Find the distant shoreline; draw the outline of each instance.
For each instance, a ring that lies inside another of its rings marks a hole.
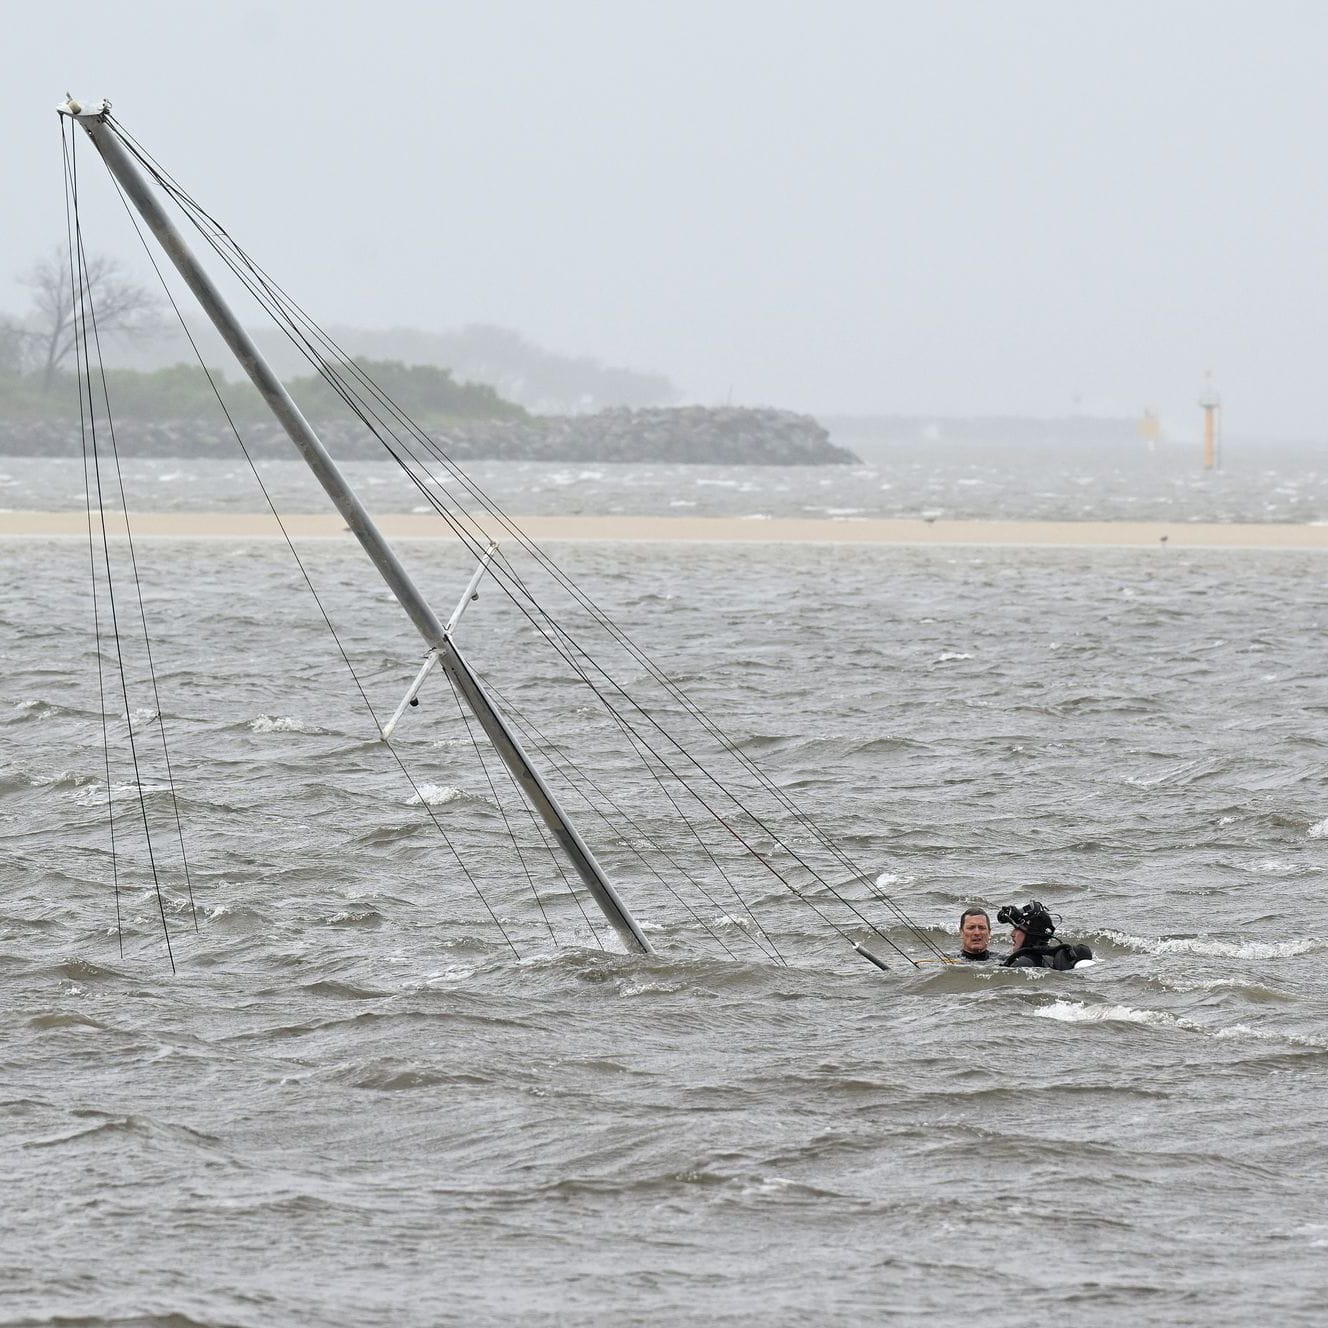
[[[1328,525],[1170,522],[925,520],[920,518],[834,520],[830,519],[588,515],[512,517],[514,524],[535,541],[806,543],[938,546],[1117,547],[1328,550]],[[257,540],[282,537],[276,522],[269,514],[225,512],[134,513],[131,528],[135,538]],[[83,511],[10,511],[0,511],[0,538],[87,537],[87,517]],[[400,539],[453,538],[451,530],[434,514],[385,513],[375,516],[385,534]],[[292,536],[303,538],[349,538],[343,519],[331,514],[286,514],[282,520]],[[492,538],[504,539],[504,529],[490,516],[474,519]],[[124,534],[123,517],[108,521],[111,534]]]

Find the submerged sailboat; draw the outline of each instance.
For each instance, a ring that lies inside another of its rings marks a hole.
[[[653,945],[569,808],[593,818],[618,862],[634,863],[732,957],[749,949],[765,961],[788,962],[773,913],[790,900],[810,909],[842,941],[883,969],[883,946],[911,966],[915,947],[934,960],[948,957],[741,747],[453,462],[440,442],[413,423],[297,306],[111,115],[109,102],[86,108],[71,99],[61,105],[71,209],[71,274],[80,273],[82,256],[74,125],[86,132],[120,191],[179,273],[420,635],[426,654],[392,716],[375,728],[404,772],[397,732],[435,670],[448,682],[467,721],[476,722],[550,849],[573,871],[567,889],[584,892],[627,951],[651,955]],[[284,331],[473,556],[474,569],[452,615],[440,618],[184,237],[182,226],[192,229]],[[500,590],[558,662],[559,671],[591,695],[645,771],[641,786],[658,795],[668,819],[637,817],[511,699],[496,693],[458,645],[458,626],[482,583]],[[118,464],[108,390],[96,381],[96,310],[88,284],[76,275],[71,284],[81,342],[82,413],[94,582],[108,598],[119,652],[112,549],[119,519],[133,547],[128,514],[109,513],[102,486],[103,465]],[[550,591],[575,608],[582,624],[609,646],[611,663],[562,623],[550,608]],[[144,803],[140,818],[155,881],[152,820]],[[719,918],[739,924],[728,941],[720,933]],[[466,504],[445,496],[448,483],[465,495]],[[163,725],[163,757],[170,768]]]

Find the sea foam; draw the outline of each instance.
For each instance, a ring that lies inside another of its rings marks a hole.
[[[1279,941],[1228,941],[1202,937],[1160,938],[1143,938],[1108,931],[1101,933],[1105,939],[1126,949],[1153,955],[1177,954],[1243,960],[1258,960],[1296,957],[1324,947],[1324,940],[1316,937],[1304,937]]]
[[[261,714],[249,723],[249,727],[253,732],[262,734],[271,733],[296,733],[309,734],[318,733],[317,729],[307,725],[294,717]]]
[[[1172,1016],[1160,1011],[1138,1009],[1123,1005],[1098,1006],[1067,1000],[1058,1000],[1034,1011],[1035,1016],[1065,1022],[1102,1023],[1114,1023],[1119,1022],[1158,1026],[1177,1027],[1180,1023]]]
[[[419,784],[417,793],[407,800],[407,805],[418,805],[441,806],[461,798],[463,794],[461,790],[454,787],[434,784]]]

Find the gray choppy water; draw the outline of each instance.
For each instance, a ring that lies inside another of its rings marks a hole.
[[[795,963],[710,958],[649,881],[622,881],[662,951],[650,961],[546,943],[528,895],[494,866],[491,883],[522,956],[515,960],[421,827],[421,809],[366,732],[336,656],[276,545],[144,543],[140,553],[201,918],[194,934],[173,891],[178,977],[169,976],[152,898],[136,876],[122,893],[126,955],[120,958],[107,858],[98,704],[86,616],[86,550],[76,542],[34,541],[0,547],[3,763],[0,767],[5,1198],[0,1220],[0,1323],[261,1325],[816,1323],[873,1320],[1169,1324],[1321,1321],[1326,1277],[1323,1106],[1328,1067],[1322,901],[1328,852],[1322,559],[1302,553],[568,545],[562,558],[939,939],[965,903],[1046,899],[1105,959],[1086,974],[931,970],[879,974],[826,935],[804,909],[780,914]],[[379,698],[398,695],[418,653],[348,547],[313,545],[310,564]],[[420,739],[411,748],[437,812],[482,846],[493,821],[483,786],[459,772],[451,745]],[[410,553],[449,604],[461,566],[435,546]],[[511,643],[501,654],[507,686],[540,690]],[[480,600],[465,631],[503,641]]]
[[[467,473],[506,510],[526,515],[598,514],[853,519],[930,516],[951,519],[989,519],[1328,522],[1328,467],[1313,449],[1286,447],[1235,451],[1222,470],[1206,473],[1198,467],[1194,450],[1172,446],[1103,460],[1042,454],[1002,457],[997,450],[897,448],[887,456],[859,466],[801,467],[467,462]],[[243,460],[132,458],[123,467],[132,509],[262,511],[265,502]],[[82,508],[82,472],[69,459],[0,457],[0,507],[22,509]],[[419,491],[382,463],[356,462],[344,467],[375,511],[425,510]],[[327,501],[300,460],[261,462],[262,478],[282,510],[325,511]],[[456,499],[458,485],[443,486]]]

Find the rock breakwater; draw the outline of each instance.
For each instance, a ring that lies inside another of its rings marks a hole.
[[[454,460],[483,459],[564,461],[798,465],[853,464],[859,458],[830,442],[828,433],[813,417],[773,409],[695,407],[610,410],[589,415],[537,417],[527,421],[469,421],[426,431]],[[124,455],[196,457],[236,455],[236,440],[224,421],[175,420],[143,421],[130,419],[116,422],[116,445]],[[82,442],[77,420],[0,421],[0,454],[34,456],[81,455]],[[369,459],[380,454],[380,444],[358,421],[317,421],[316,426],[331,454],[342,459]],[[291,444],[277,423],[265,420],[240,426],[241,436],[252,455],[289,455]]]

